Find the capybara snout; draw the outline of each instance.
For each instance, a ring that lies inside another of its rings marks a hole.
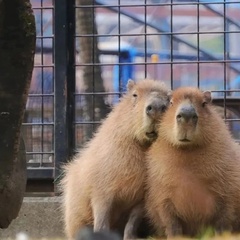
[[[142,81],[141,84],[135,84],[131,79],[128,83],[128,90],[129,94],[127,96],[131,97],[133,106],[132,112],[134,116],[133,117],[133,123],[135,122],[132,128],[132,132],[135,132],[135,138],[143,145],[148,146],[157,138],[158,134],[158,124],[164,112],[167,108],[170,102],[171,92],[163,83],[160,83],[153,80],[149,81]]]
[[[153,101],[148,105],[147,104],[146,110],[146,114],[151,118],[156,120],[160,118],[161,114],[167,109],[168,103],[167,101],[165,102],[162,101],[162,99],[156,99]]]
[[[180,123],[178,124],[192,122],[194,124],[196,124],[198,120],[198,116],[196,111],[193,105],[191,104],[183,104],[185,105],[181,105],[176,115],[177,122]]]
[[[169,100],[167,99],[163,99],[156,96],[154,99],[152,99],[151,103],[147,104],[146,108],[146,114],[147,118],[146,122],[147,122],[146,126],[148,126],[146,130],[146,137],[149,139],[147,140],[153,141],[158,137],[157,128],[157,124],[156,124],[161,118],[162,115],[166,110],[169,104]]]

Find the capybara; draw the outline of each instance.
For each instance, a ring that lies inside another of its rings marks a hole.
[[[167,237],[182,235],[186,235],[192,237],[197,236],[203,232],[205,228],[213,228],[218,235],[224,231],[230,231],[236,228],[237,222],[240,215],[239,207],[240,195],[240,156],[239,145],[235,142],[228,129],[224,121],[216,111],[214,105],[211,104],[211,92],[204,92],[197,88],[187,87],[183,87],[177,89],[173,92],[169,107],[162,117],[158,131],[159,137],[153,144],[149,150],[147,161],[146,208],[150,218],[155,226],[159,231],[164,230]]]
[[[128,219],[129,212],[134,208],[138,209],[138,204],[143,201],[145,177],[146,170],[145,165],[145,152],[157,137],[157,125],[162,115],[169,103],[169,95],[171,92],[162,82],[146,79],[136,83],[130,79],[127,86],[128,90],[119,103],[115,106],[107,117],[102,123],[95,135],[77,155],[73,160],[66,164],[64,168],[64,176],[61,182],[63,193],[63,208],[66,234],[69,239],[74,238],[78,230],[85,226],[94,226],[94,231],[109,230],[115,230],[122,221],[124,215]],[[128,223],[124,238],[133,237],[131,231],[136,228]],[[133,213],[130,217],[131,221],[136,221],[134,209]]]

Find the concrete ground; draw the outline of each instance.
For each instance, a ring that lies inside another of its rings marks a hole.
[[[30,240],[60,240],[58,239],[65,240],[63,232],[63,224],[62,217],[60,209],[61,197],[55,197],[25,197],[18,217],[13,221],[7,229],[0,229],[0,240],[16,240],[16,235],[21,232],[26,233]],[[227,233],[222,236],[217,236],[212,238],[206,235],[201,238],[207,240],[240,240],[240,235],[232,235]],[[174,238],[174,240],[188,240],[190,239],[184,238]],[[22,240],[27,238],[17,238]]]
[[[50,238],[64,238],[63,229],[63,223],[61,217],[62,217],[61,213],[60,208],[61,197],[25,197],[19,215],[10,225],[7,229],[0,229],[0,240],[7,239],[14,239],[19,232],[23,232],[27,234],[31,239]]]

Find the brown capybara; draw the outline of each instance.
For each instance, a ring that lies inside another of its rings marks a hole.
[[[108,116],[102,123],[97,132],[94,136],[75,158],[64,167],[64,176],[61,182],[63,193],[63,209],[66,235],[70,239],[74,238],[77,231],[84,226],[94,226],[94,231],[109,230],[115,230],[114,227],[123,217],[128,215],[135,206],[138,210],[138,205],[143,199],[144,194],[145,166],[145,152],[157,136],[157,124],[163,112],[168,107],[170,90],[161,82],[146,79],[136,83],[130,79],[127,86],[128,91],[118,104],[114,107]],[[124,238],[132,237],[135,226],[128,223]],[[133,214],[129,216],[132,221],[136,221],[134,209]]]
[[[158,131],[159,137],[153,144],[149,150],[147,172],[147,179],[146,208],[150,218],[159,231],[164,230],[167,237],[182,235],[195,236],[201,233],[205,228],[210,227],[214,229],[216,233],[220,233],[224,231],[230,231],[236,227],[237,221],[240,216],[239,206],[240,196],[240,155],[239,146],[234,140],[220,115],[215,111],[215,107],[211,103],[211,92],[202,92],[197,88],[183,87],[174,91],[170,102],[170,106],[163,116]]]

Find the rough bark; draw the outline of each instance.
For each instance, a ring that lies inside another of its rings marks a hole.
[[[20,141],[20,131],[22,122],[30,84],[33,67],[36,36],[35,21],[31,5],[29,0],[0,0],[0,228],[6,228],[18,214],[20,209],[25,191],[26,183],[26,163],[24,147],[24,143]]]
[[[80,50],[80,59],[82,66],[83,73],[83,77],[82,81],[86,92],[90,93],[95,92],[105,92],[101,71],[101,66],[92,64],[99,64],[100,62],[99,57],[98,40],[96,36],[97,34],[97,28],[95,20],[95,12],[93,7],[89,7],[80,8],[83,6],[94,6],[94,0],[76,0],[76,4],[81,7],[78,8],[76,16],[77,20],[77,27],[76,31],[80,36],[79,40]],[[85,97],[86,103],[86,107],[83,109],[86,109],[85,115],[85,119],[88,119],[90,121],[98,121],[105,117],[109,110],[104,101],[104,95],[97,95],[93,96],[89,95]],[[91,137],[91,132],[88,131],[87,138]],[[87,63],[89,65],[83,65]],[[83,35],[86,37],[81,37]]]

